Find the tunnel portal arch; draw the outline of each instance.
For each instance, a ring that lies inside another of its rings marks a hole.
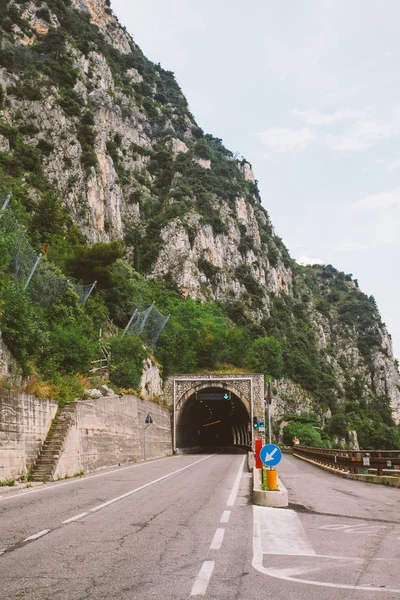
[[[188,375],[172,376],[168,378],[165,387],[168,404],[174,408],[174,450],[187,447],[224,446],[249,446],[253,444],[254,431],[251,424],[254,416],[261,418],[264,412],[264,378],[262,374],[230,374],[228,375]]]

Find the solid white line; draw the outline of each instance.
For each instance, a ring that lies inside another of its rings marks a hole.
[[[238,491],[243,470],[244,464],[246,457],[247,456],[244,456],[241,462],[240,467],[235,480],[231,493],[227,502],[227,506],[233,507],[232,506],[234,505]]]
[[[35,540],[45,535],[51,531],[52,530],[47,529],[45,530],[44,530],[23,540],[23,542],[25,542]]]
[[[222,544],[224,536],[225,530],[224,528],[217,528],[211,544],[210,546],[210,550],[219,550]]]
[[[88,512],[85,512],[70,518],[62,522],[62,524],[66,524],[71,522],[76,521],[85,516],[89,514]]]
[[[15,494],[11,496],[0,496],[0,501],[5,501],[11,499],[17,499],[23,496],[34,494],[34,493],[50,491],[57,488],[78,483],[86,482],[91,480],[95,478],[107,476],[107,475],[122,471],[156,463],[165,460],[172,458],[171,456],[163,458],[118,468],[111,471],[103,472],[98,474],[90,475],[86,477],[80,477],[76,479],[53,485],[49,485],[32,489],[28,491]]]
[[[209,582],[211,578],[215,563],[214,561],[204,561],[204,562],[195,581],[190,596],[199,595],[203,595],[206,593]]]
[[[185,471],[193,466],[211,458],[211,457],[215,455],[209,455],[191,464],[170,473],[150,482],[132,490],[124,494],[112,499],[93,508],[88,512],[96,512],[120,500],[130,496],[159,482],[178,473]]]
[[[104,472],[92,475],[91,474],[82,478],[81,477],[61,483],[40,487],[24,492],[17,493],[11,496],[0,496],[0,502],[12,499],[17,499],[23,496],[34,494],[34,493],[50,491],[56,488],[79,483],[87,482],[95,478],[107,476],[107,475],[120,472],[129,469],[137,468],[143,466],[149,465],[176,457],[170,456],[166,457],[123,467],[120,467],[111,471]]]
[[[253,559],[252,564],[253,568],[266,575],[282,580],[321,587],[325,587],[341,589],[349,589],[355,591],[366,591],[399,593],[400,589],[380,588],[354,585],[338,584],[302,579],[290,576],[290,568],[286,569],[281,569],[267,568],[263,566],[263,557],[262,540],[260,524],[253,506],[254,527],[253,532]],[[347,561],[346,557],[337,557],[342,559]],[[314,554],[313,558],[319,557]],[[272,509],[278,511],[283,509]],[[300,574],[298,569],[296,573]]]
[[[231,511],[227,510],[225,511],[224,511],[220,520],[221,523],[228,523],[230,517]]]

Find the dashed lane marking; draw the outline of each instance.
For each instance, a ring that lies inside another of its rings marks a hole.
[[[219,550],[221,547],[223,541],[225,530],[224,528],[217,528],[213,539],[210,546],[210,550]]]
[[[112,499],[93,508],[86,512],[72,517],[63,521],[62,524],[67,524],[78,520],[91,513],[96,512],[122,499],[132,495],[163,480],[186,470],[198,464],[215,456],[215,454],[211,455],[208,455],[186,466],[165,475],[144,485],[134,489],[122,495]],[[10,551],[18,547],[23,543],[35,540],[50,532],[50,529],[46,529],[23,540],[23,541],[1,551],[0,555]]]
[[[6,495],[4,496],[0,496],[0,501],[4,501],[21,498],[21,497],[41,492],[46,492],[64,486],[87,482],[100,477],[104,477],[108,475],[121,472],[129,469],[133,469],[148,465],[154,464],[154,463],[170,459],[173,457],[166,457],[163,458],[141,463],[118,468],[111,471],[104,472],[82,478],[77,478],[69,481],[56,484],[49,484],[46,486],[33,489],[23,492],[19,492],[10,496]]]
[[[63,521],[62,524],[68,524],[68,523],[76,521],[80,519],[89,514],[88,512],[85,512],[80,514]]]
[[[231,511],[227,510],[225,511],[224,511],[220,520],[221,523],[228,523],[230,517]]]
[[[193,585],[190,596],[200,595],[204,595],[206,593],[208,585],[210,581],[215,564],[215,561],[204,561],[204,562],[201,568]]]
[[[215,456],[215,454],[209,455],[197,461],[170,473],[163,476],[159,478],[123,494],[97,506],[92,508],[89,512],[96,512],[119,501],[153,485],[172,476],[184,471],[198,464]]]
[[[39,532],[38,533],[28,537],[22,541],[25,542],[36,540],[42,537],[47,534],[51,531],[50,529],[46,529]]]

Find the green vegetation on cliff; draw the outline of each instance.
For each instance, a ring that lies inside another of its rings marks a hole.
[[[113,39],[120,26],[111,19],[104,32],[90,21],[90,14],[73,8],[70,0],[51,0],[30,2],[0,0],[0,65],[8,73],[0,90],[0,198],[11,195],[10,207],[37,253],[46,253],[44,261],[70,283],[65,295],[43,308],[28,292],[14,284],[6,236],[0,237],[0,328],[4,339],[25,372],[63,402],[80,395],[92,361],[101,358],[101,345],[112,346],[112,383],[121,388],[139,388],[142,364],[147,352],[137,338],[99,337],[99,331],[123,330],[134,309],[142,310],[154,301],[161,312],[172,316],[154,351],[166,374],[231,369],[262,371],[270,379],[289,379],[306,391],[319,415],[327,415],[324,436],[304,422],[313,444],[343,442],[349,429],[356,429],[363,447],[396,446],[400,440],[390,412],[390,398],[373,384],[374,357],[378,354],[389,359],[387,347],[383,347],[384,329],[374,299],[360,292],[356,281],[331,266],[300,267],[290,257],[281,239],[274,234],[267,212],[261,205],[257,182],[243,174],[249,165],[225,148],[221,140],[203,132],[194,119],[173,74],[150,62],[129,37],[124,51]],[[185,297],[172,266],[163,276],[154,277],[154,268],[165,245],[165,228],[169,223],[184,230],[187,240],[178,262],[193,262],[202,298],[216,298],[209,302]],[[214,261],[207,247],[195,254],[198,230],[237,251],[229,266]],[[96,291],[83,307],[73,290],[72,282],[90,283],[97,280]],[[112,219],[111,196],[121,214],[118,232]],[[130,138],[113,126],[118,120],[132,132]],[[114,177],[100,190],[100,183],[111,170]],[[102,118],[108,109],[113,117],[105,128]],[[44,33],[38,34],[34,25],[39,18]],[[238,203],[246,209],[238,219]],[[229,279],[237,285],[226,291]]]

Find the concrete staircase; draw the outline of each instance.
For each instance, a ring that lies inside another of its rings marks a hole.
[[[31,471],[31,477],[32,481],[38,481],[42,482],[51,481],[57,465],[57,462],[63,449],[66,436],[74,417],[74,405],[67,405],[58,411],[46,438],[39,455]]]

